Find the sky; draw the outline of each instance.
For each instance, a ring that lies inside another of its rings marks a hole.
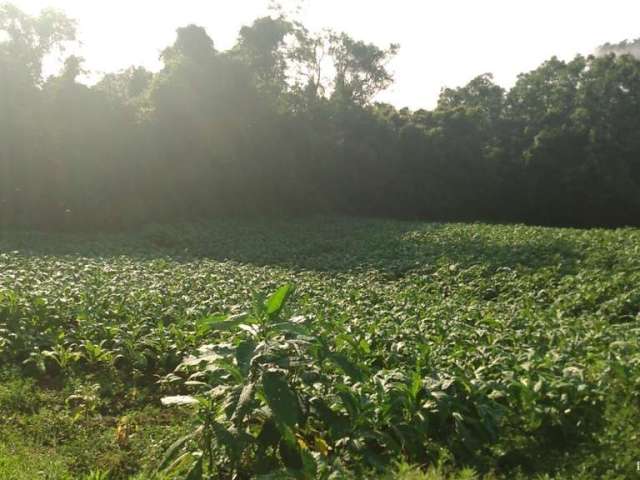
[[[328,28],[349,33],[355,38],[386,46],[391,42],[400,44],[400,52],[389,66],[395,77],[394,85],[378,96],[378,100],[389,102],[399,107],[428,108],[435,106],[441,88],[461,86],[479,74],[491,72],[498,83],[507,88],[514,84],[518,73],[531,70],[553,55],[569,60],[578,53],[589,54],[600,44],[640,37],[640,0],[611,0],[603,1],[581,0],[307,0],[302,2],[298,18],[311,30]],[[159,68],[158,53],[175,39],[175,28],[192,23],[204,26],[220,51],[234,45],[240,27],[268,13],[268,0],[8,0],[28,12],[35,14],[45,7],[56,7],[79,22],[80,53],[86,60],[85,67],[96,72],[116,71],[135,64],[155,70]]]

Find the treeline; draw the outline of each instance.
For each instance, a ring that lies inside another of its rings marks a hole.
[[[32,18],[11,5],[0,6],[0,225],[46,228],[121,228],[143,223],[194,220],[219,215],[290,215],[329,213],[451,220],[484,220],[584,226],[640,225],[640,61],[630,55],[579,56],[567,63],[554,57],[532,72],[522,74],[509,92],[496,85],[489,74],[479,76],[462,88],[442,90],[436,109],[411,111],[371,101],[393,81],[386,65],[397,51],[396,44],[385,49],[333,32],[313,33],[287,18],[261,18],[241,29],[235,47],[220,52],[203,28],[193,25],[178,29],[176,41],[162,52],[163,68],[155,74],[140,67],[106,75],[90,87],[77,80],[84,74],[81,57],[68,56],[60,73],[44,79],[42,61],[75,40],[75,22],[52,10]]]

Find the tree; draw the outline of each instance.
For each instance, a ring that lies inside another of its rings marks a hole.
[[[392,76],[385,66],[398,51],[400,45],[392,44],[386,49],[381,49],[375,45],[355,40],[345,33],[331,35],[329,51],[333,59],[333,64],[335,69],[334,96],[340,99],[353,101],[361,105],[367,102],[378,93],[390,85],[392,81]]]
[[[285,40],[287,36],[293,33],[293,24],[283,18],[262,17],[254,21],[251,26],[245,26],[241,28],[237,44],[234,49],[233,54],[239,58],[249,69],[255,80],[257,88],[266,94],[275,97],[282,95],[287,90],[287,78],[288,62],[287,53],[284,48]]]
[[[595,52],[597,56],[605,56],[611,54],[611,53],[619,55],[629,54],[636,58],[640,58],[640,38],[633,40],[624,40],[618,43],[610,44],[612,43],[606,43],[598,47]]]
[[[49,9],[43,10],[39,16],[35,17],[29,16],[16,7],[10,4],[0,4],[0,35],[0,40],[4,37],[4,41],[0,42],[0,61],[5,64],[9,63],[18,68],[24,68],[28,71],[33,83],[40,83],[42,79],[42,62],[45,56],[55,51],[63,51],[66,45],[76,38],[75,22],[56,10]]]
[[[161,58],[166,62],[170,62],[181,56],[185,57],[194,62],[206,62],[210,61],[215,52],[213,40],[209,36],[204,28],[193,24],[176,29],[176,39],[173,45],[165,49],[161,54]]]
[[[206,30],[194,24],[177,29],[175,41],[161,52],[163,68],[154,74],[139,66],[107,74],[94,85],[82,84],[83,59],[68,55],[60,71],[43,80],[41,63],[46,56],[62,50],[75,36],[72,20],[49,10],[34,18],[6,4],[0,10],[0,224],[47,228],[116,228],[154,221],[186,221],[218,215],[312,214],[318,212],[452,220],[475,219],[571,225],[614,225],[639,224],[640,208],[640,61],[632,56],[612,53],[567,61],[552,58],[532,71],[522,74],[508,92],[494,82],[491,74],[481,74],[462,87],[442,89],[436,109],[414,111],[372,101],[393,80],[387,64],[398,50],[395,44],[385,49],[331,31],[313,32],[282,15],[260,18],[241,29],[235,47],[218,51]]]
[[[52,10],[46,10],[36,17],[29,16],[11,4],[1,4],[0,10],[0,224],[20,224],[33,225],[39,222],[37,213],[42,205],[34,180],[47,177],[50,173],[43,163],[47,153],[47,147],[42,140],[47,127],[43,120],[43,97],[40,87],[42,83],[42,62],[46,55],[56,51],[62,51],[67,43],[75,38],[75,23],[60,13]]]
[[[96,89],[102,91],[111,98],[117,98],[126,102],[132,102],[141,97],[149,88],[153,79],[153,73],[142,67],[132,66],[118,73],[110,73],[105,75],[96,85]]]

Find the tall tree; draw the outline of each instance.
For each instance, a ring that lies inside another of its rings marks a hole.
[[[60,13],[52,10],[46,10],[36,17],[30,16],[11,4],[1,4],[0,10],[0,224],[37,224],[36,214],[41,206],[34,182],[41,178],[46,178],[49,172],[43,162],[47,154],[47,147],[42,140],[48,127],[43,120],[43,97],[40,88],[42,81],[42,62],[47,55],[56,51],[62,51],[67,44],[75,38],[75,23]]]
[[[398,51],[400,45],[392,44],[386,49],[382,49],[373,44],[355,40],[345,33],[333,34],[330,38],[330,47],[329,51],[333,58],[335,72],[334,96],[341,99],[350,100],[363,105],[382,90],[388,87],[393,79],[391,73],[386,69],[387,64]]]

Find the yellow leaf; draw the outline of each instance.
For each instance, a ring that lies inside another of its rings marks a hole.
[[[315,440],[315,444],[317,451],[321,453],[322,455],[327,456],[331,448],[321,437],[316,437]]]
[[[308,446],[302,437],[298,436],[297,435],[297,440],[300,447],[301,448],[306,450],[310,450]]]

